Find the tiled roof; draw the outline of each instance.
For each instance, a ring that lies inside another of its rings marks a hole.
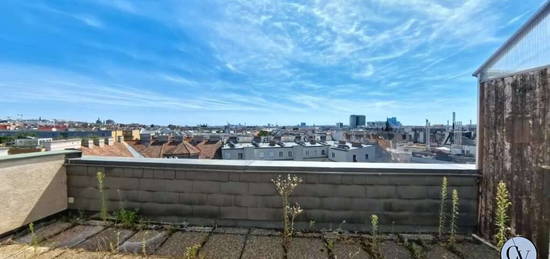
[[[172,142],[165,145],[165,147],[163,155],[191,155],[189,156],[198,155],[201,151],[189,143],[185,141],[181,141],[183,142]]]
[[[85,156],[87,155],[92,156],[105,156],[126,157],[133,157],[131,153],[130,153],[125,145],[121,143],[114,143],[112,146],[106,145],[102,147],[94,146],[93,148],[81,147],[82,155]]]
[[[144,145],[138,142],[128,142],[134,149],[140,153],[145,157],[152,158],[161,158],[165,156],[198,156],[200,152],[196,147],[185,141],[181,142],[161,142],[155,141],[148,145]]]
[[[212,159],[217,158],[216,156],[218,152],[218,151],[222,146],[222,141],[219,141],[212,143],[205,140],[195,146],[200,150],[199,158],[202,159]]]

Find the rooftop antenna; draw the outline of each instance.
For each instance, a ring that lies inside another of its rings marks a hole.
[[[425,134],[425,141],[427,149],[429,150],[430,148],[431,142],[430,144],[431,139],[430,128],[430,123],[428,119],[426,119]]]

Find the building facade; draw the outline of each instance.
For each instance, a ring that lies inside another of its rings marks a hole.
[[[350,128],[354,128],[365,127],[366,120],[366,116],[364,115],[350,115]]]

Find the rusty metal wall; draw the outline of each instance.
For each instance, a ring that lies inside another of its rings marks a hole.
[[[550,67],[538,70],[526,72],[484,82],[480,84],[480,126],[479,143],[480,147],[479,164],[482,175],[482,181],[480,185],[479,220],[481,234],[486,238],[492,240],[495,233],[494,219],[496,186],[501,179],[509,186],[512,204],[511,213],[511,228],[515,234],[525,236],[534,241],[541,238],[541,230],[548,216],[543,214],[544,207],[543,189],[550,186],[544,186],[541,167],[550,164]]]

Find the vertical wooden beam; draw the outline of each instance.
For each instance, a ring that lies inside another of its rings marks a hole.
[[[542,166],[539,171],[540,174],[542,174],[543,184],[547,188],[543,188],[543,197],[542,206],[543,211],[542,215],[541,224],[538,229],[538,233],[536,242],[540,258],[546,258],[550,259],[550,166]]]

